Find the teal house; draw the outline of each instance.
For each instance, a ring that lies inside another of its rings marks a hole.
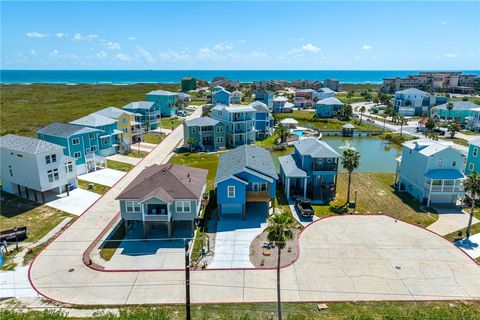
[[[295,153],[279,157],[280,167],[280,177],[282,181],[287,199],[294,196],[307,197],[317,202],[327,202],[334,198],[336,193],[337,175],[340,156],[333,148],[329,146],[326,142],[312,138],[306,139],[294,142]]]
[[[100,137],[103,133],[103,131],[98,129],[67,123],[53,122],[37,131],[37,135],[38,139],[50,142],[64,147],[64,154],[74,159],[75,159],[76,169],[78,175],[86,173],[91,171],[95,171],[97,167],[101,167],[106,165],[106,159],[100,155]]]
[[[176,103],[178,98],[178,93],[171,92],[163,90],[155,90],[147,93],[147,101],[156,103],[155,104],[159,111],[160,109],[161,116],[166,117],[170,117],[176,115],[177,107]]]
[[[329,97],[318,101],[315,105],[316,117],[319,118],[332,118],[335,114],[344,104],[339,100],[333,97]]]
[[[254,100],[257,101],[259,101],[263,103],[268,106],[269,110],[270,109],[273,107],[274,93],[271,91],[264,89],[260,89],[255,92],[255,96]]]
[[[123,144],[122,140],[122,136],[123,132],[117,129],[117,120],[103,116],[99,114],[94,113],[70,122],[71,124],[83,126],[93,128],[101,131],[99,139],[99,151],[101,156],[109,156],[114,154],[119,151],[120,144]]]
[[[148,131],[150,130],[157,129],[161,120],[161,115],[160,108],[154,102],[146,101],[135,101],[137,102],[132,102],[122,107],[122,109],[131,112],[135,114],[135,120],[141,123],[142,128],[144,128]]]
[[[269,152],[262,148],[244,145],[221,154],[218,166],[215,181],[218,210],[221,215],[237,214],[241,214],[244,220],[250,215],[265,213],[266,218],[276,193],[276,182],[278,178],[274,164]]]
[[[219,104],[229,106],[231,101],[231,93],[226,90],[222,88],[220,90],[212,91],[212,104],[216,105]]]
[[[213,151],[225,147],[226,143],[226,131],[225,124],[209,117],[199,117],[194,119],[188,120],[183,123],[184,135],[184,147],[196,150],[209,151]]]
[[[452,101],[453,107],[452,111],[447,109],[448,103],[446,103],[436,106],[431,109],[431,113],[434,117],[445,120],[448,119],[454,120],[459,123],[464,124],[467,122],[468,118],[474,114],[475,110],[479,108],[480,106],[470,101]]]
[[[469,175],[475,172],[479,173],[480,165],[480,153],[479,155],[480,147],[480,139],[477,139],[470,142],[465,170],[465,175]]]

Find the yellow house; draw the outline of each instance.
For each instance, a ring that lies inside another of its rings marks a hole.
[[[135,114],[131,112],[114,107],[108,107],[98,111],[94,113],[99,114],[104,116],[110,118],[117,120],[117,129],[123,132],[122,139],[125,143],[130,144],[138,142],[143,140],[143,130],[141,127],[141,123],[135,120]]]

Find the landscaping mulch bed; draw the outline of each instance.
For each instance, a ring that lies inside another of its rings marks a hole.
[[[266,232],[261,232],[252,242],[250,246],[250,260],[256,268],[274,268],[277,266],[278,250],[276,246],[272,246],[271,253],[270,255],[264,255],[264,246],[269,243]],[[288,241],[281,254],[281,265],[282,267],[290,264],[295,261],[298,255],[299,251],[298,237],[301,229],[294,229],[293,232],[294,234],[293,239]]]

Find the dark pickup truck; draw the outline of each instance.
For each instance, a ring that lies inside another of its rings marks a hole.
[[[296,200],[296,205],[295,203],[296,208],[302,217],[310,217],[314,215],[314,210],[311,204],[311,201],[307,199],[301,198],[300,198]]]

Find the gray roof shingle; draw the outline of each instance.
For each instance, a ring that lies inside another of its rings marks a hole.
[[[86,116],[70,122],[72,124],[73,124],[92,127],[96,127],[114,124],[116,120],[99,114],[93,113]]]
[[[187,127],[200,126],[213,126],[219,123],[219,121],[206,116],[204,117],[198,117],[184,122]]]
[[[341,101],[336,98],[332,97],[328,97],[330,98],[327,98],[320,100],[315,104],[319,105],[345,105]]]
[[[37,134],[47,135],[52,136],[56,136],[66,138],[76,134],[79,134],[95,132],[100,132],[101,130],[91,128],[79,125],[68,123],[52,122],[46,126],[37,130]]]
[[[122,109],[132,110],[135,109],[151,109],[151,108],[154,104],[154,102],[146,101],[135,101],[137,102],[132,102],[122,107]]]
[[[93,113],[94,114],[102,115],[102,116],[114,119],[116,119],[124,113],[129,115],[133,115],[133,113],[126,110],[123,110],[112,106],[100,110]]]
[[[294,155],[289,154],[291,155],[286,155],[278,158],[279,161],[285,175],[289,177],[306,177],[307,175],[305,171],[300,168],[299,168],[298,164],[295,159]]]
[[[29,153],[32,154],[38,154],[48,152],[56,151],[65,149],[64,147],[53,143],[38,139],[10,134],[0,137],[0,148],[4,148],[9,150]]]
[[[269,152],[262,148],[244,145],[224,153],[221,155],[215,179],[216,183],[230,177],[242,172],[247,168],[262,174],[276,179],[278,178],[274,164]]]
[[[480,106],[470,101],[451,101],[453,104],[453,110],[469,110],[477,108],[479,108]],[[447,109],[447,107],[448,103],[446,103],[433,107],[436,109],[448,110]]]
[[[333,148],[323,141],[312,138],[302,140],[293,142],[296,149],[303,155],[309,155],[316,158],[339,158],[340,156]]]

